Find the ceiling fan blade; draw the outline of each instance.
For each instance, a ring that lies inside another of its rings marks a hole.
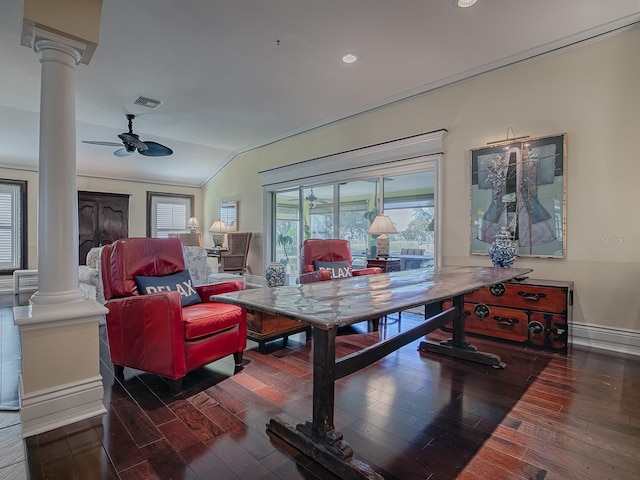
[[[138,135],[130,133],[123,133],[118,135],[119,138],[123,140],[124,143],[132,146],[139,150],[146,150],[147,146],[140,140]]]
[[[139,153],[145,156],[167,156],[172,154],[173,150],[167,147],[156,142],[150,141],[145,142],[147,149],[145,150],[138,149]]]
[[[82,143],[97,145],[110,146],[121,146],[121,143],[110,142],[96,141],[82,141]]]
[[[113,152],[114,155],[118,157],[124,157],[130,155],[131,155],[132,151],[127,151],[127,149],[126,148],[122,148]]]

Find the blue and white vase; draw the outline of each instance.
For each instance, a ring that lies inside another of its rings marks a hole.
[[[502,227],[500,232],[496,234],[494,242],[489,246],[488,251],[491,260],[494,266],[508,268],[513,266],[518,253],[517,241],[513,239],[511,233],[504,227]]]
[[[285,285],[286,281],[286,274],[285,267],[282,263],[276,262],[272,262],[266,266],[265,274],[266,282],[269,287],[274,287],[281,286]]]

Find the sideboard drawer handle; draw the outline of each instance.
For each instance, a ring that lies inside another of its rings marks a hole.
[[[546,297],[547,296],[543,293],[532,293],[520,291],[517,293],[526,301],[538,301],[541,299]]]
[[[505,326],[511,326],[515,324],[519,323],[519,320],[515,318],[511,318],[496,316],[492,318],[499,324]]]

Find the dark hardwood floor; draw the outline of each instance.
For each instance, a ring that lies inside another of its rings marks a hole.
[[[357,458],[373,466],[386,479],[538,479],[636,479],[640,477],[640,358],[575,347],[567,357],[473,338],[472,343],[486,351],[501,355],[508,368],[501,370],[416,351],[417,341],[337,383],[335,424],[354,449]],[[312,461],[266,434],[265,423],[281,411],[305,421],[311,417],[311,342],[305,344],[303,333],[290,338],[287,348],[274,341],[267,356],[248,349],[242,371],[234,375],[231,356],[187,375],[182,395],[171,397],[167,384],[156,376],[125,369],[125,383],[115,380],[102,331],[101,352],[107,414],[26,439],[27,464],[31,480],[112,479],[336,479]],[[339,336],[339,356],[373,343],[379,336],[375,332]],[[394,334],[400,328],[397,322],[381,327],[380,335]],[[406,327],[421,317],[403,312],[401,326]],[[444,338],[448,335],[439,332],[432,337]]]

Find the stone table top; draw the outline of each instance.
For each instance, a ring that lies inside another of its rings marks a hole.
[[[525,276],[532,269],[462,266],[458,267],[439,267],[432,269],[417,269],[381,274],[359,276],[301,285],[246,290],[213,296],[213,300],[242,306],[251,311],[259,311],[285,316],[301,321],[311,323],[314,327],[327,330],[383,316],[395,312],[451,298],[490,285]]]

